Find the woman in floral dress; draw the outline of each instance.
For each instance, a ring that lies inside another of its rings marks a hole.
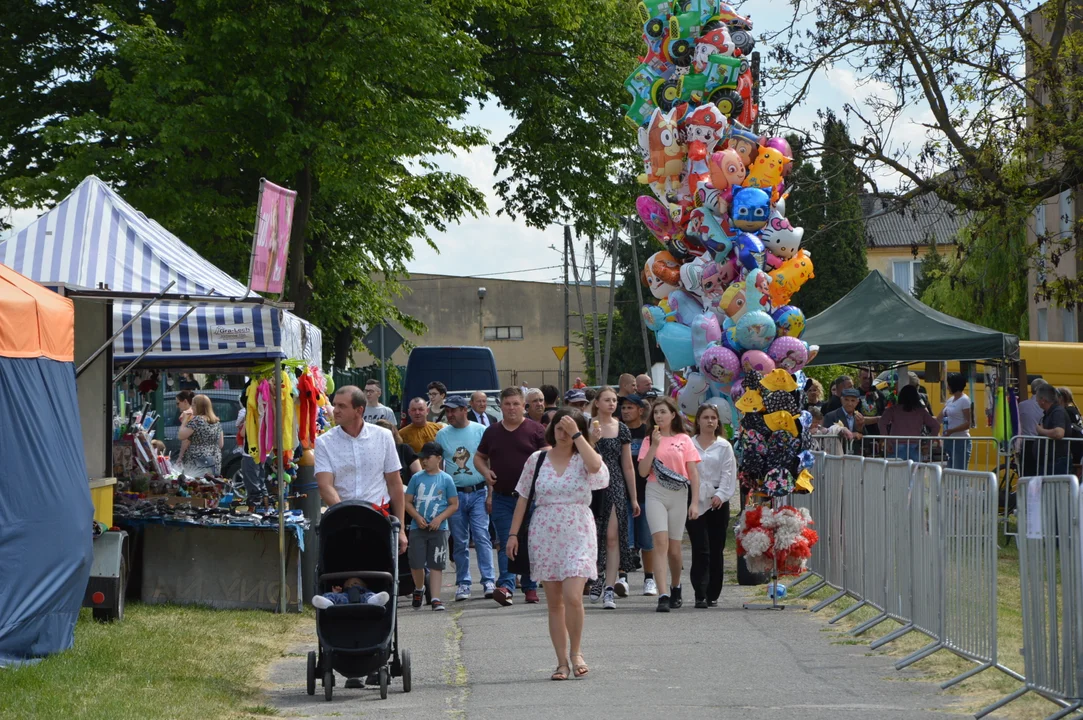
[[[594,494],[595,516],[598,532],[598,544],[597,579],[590,591],[590,602],[603,601],[603,609],[616,609],[615,596],[626,597],[629,589],[626,574],[634,569],[633,552],[628,543],[628,507],[630,502],[633,516],[638,517],[641,510],[637,498],[631,451],[631,433],[627,426],[614,417],[618,403],[616,392],[612,387],[602,387],[595,399],[591,433],[596,449],[601,455],[609,473],[610,481],[608,488]]]
[[[583,677],[590,671],[581,654],[581,642],[584,620],[582,596],[585,584],[596,572],[597,550],[597,529],[590,509],[591,491],[606,488],[609,482],[609,473],[601,457],[590,444],[586,419],[579,411],[565,408],[556,412],[546,431],[546,440],[552,449],[533,453],[526,462],[516,490],[519,496],[505,550],[509,558],[514,559],[518,551],[518,532],[523,521],[536,475],[537,488],[534,495],[535,509],[530,521],[528,537],[531,577],[544,583],[551,640],[558,659],[558,666],[550,679],[566,681],[573,670],[576,677]]]
[[[221,471],[221,451],[224,440],[219,420],[215,414],[211,400],[204,394],[194,396],[192,403],[193,416],[182,417],[182,425],[178,431],[178,438],[183,441],[188,441],[188,445],[181,459],[186,474],[195,477],[208,475],[219,476]]]

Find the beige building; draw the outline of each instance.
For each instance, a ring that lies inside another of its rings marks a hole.
[[[1055,264],[1050,257],[1059,240],[1072,236],[1076,224],[1080,219],[1075,200],[1075,188],[1046,199],[1036,208],[1027,224],[1027,241],[1038,245],[1038,258],[1028,275],[1029,339],[1033,341],[1079,342],[1081,331],[1079,312],[1074,308],[1058,307],[1047,299],[1037,300],[1035,296],[1039,287],[1052,277],[1076,277],[1081,268],[1078,252],[1059,252]],[[1051,34],[1040,8],[1027,15],[1027,26],[1036,37],[1048,39]],[[1027,62],[1027,74],[1033,73],[1032,60],[1028,53]],[[1039,96],[1046,91],[1039,89]]]
[[[503,386],[516,385],[538,386],[545,383],[558,385],[561,366],[552,348],[564,345],[564,285],[557,283],[421,274],[414,274],[403,283],[409,290],[396,304],[400,310],[424,323],[428,330],[422,335],[415,335],[395,327],[407,340],[417,346],[487,346],[493,351]],[[570,376],[572,383],[578,375],[587,380],[583,352],[574,344],[580,327],[579,306],[573,285],[569,294],[571,321]],[[600,314],[607,313],[610,289],[599,285],[597,292],[597,306]],[[592,313],[590,286],[580,286],[584,314]],[[354,355],[355,365],[369,365],[373,359],[363,351]],[[394,363],[406,364],[406,352],[401,348],[393,356]]]

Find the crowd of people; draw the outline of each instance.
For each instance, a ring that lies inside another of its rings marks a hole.
[[[427,582],[432,611],[443,611],[442,580],[449,556],[455,565],[454,601],[470,600],[475,587],[470,554],[474,553],[482,595],[500,606],[512,605],[518,591],[526,604],[540,603],[539,588],[544,589],[551,638],[558,662],[553,680],[582,677],[590,671],[581,651],[585,597],[609,611],[633,591],[628,574],[643,569],[643,583],[636,591],[657,598],[657,611],[666,613],[684,606],[681,544],[687,530],[692,547],[691,585],[696,609],[716,606],[722,589],[723,555],[730,515],[730,503],[737,493],[737,471],[733,448],[723,436],[718,408],[705,404],[690,424],[671,398],[658,396],[649,376],[625,374],[615,388],[572,387],[562,398],[555,386],[505,388],[499,395],[501,418],[489,411],[486,393],[451,396],[439,381],[429,384],[427,396],[410,399],[407,422],[400,429],[387,419],[377,382],[339,388],[333,397],[334,428],[317,439],[315,472],[321,495],[327,506],[350,498],[384,507],[402,522],[399,543],[414,576],[413,608],[423,607]]]

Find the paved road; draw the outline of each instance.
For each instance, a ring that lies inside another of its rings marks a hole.
[[[318,686],[315,698],[305,694],[305,651],[315,648],[315,637],[272,667],[269,677],[269,702],[285,717],[315,717],[450,718],[474,720],[586,719],[655,716],[668,720],[705,719],[776,720],[781,717],[799,717],[803,720],[911,720],[941,718],[952,713],[952,698],[907,672],[896,672],[887,657],[870,654],[865,645],[833,644],[834,634],[822,631],[823,621],[798,608],[777,612],[743,610],[747,589],[727,584],[718,608],[697,611],[690,605],[665,615],[654,612],[655,598],[635,596],[620,601],[616,612],[588,604],[583,654],[592,669],[586,678],[555,683],[548,679],[556,664],[548,637],[545,605],[519,604],[503,609],[476,591],[474,600],[449,604],[449,612],[411,611],[408,600],[400,600],[400,640],[413,653],[413,692],[404,695],[399,681],[394,681],[387,701],[380,701],[377,689],[348,690],[337,684],[333,702],[325,702]],[[633,593],[641,588],[641,574],[632,575]]]

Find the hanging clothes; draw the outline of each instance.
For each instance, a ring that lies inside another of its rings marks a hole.
[[[299,438],[301,446],[306,449],[313,449],[316,435],[316,425],[317,421],[319,392],[311,373],[305,372],[298,381],[299,405],[298,411],[299,429]]]
[[[298,443],[296,426],[294,421],[295,413],[295,407],[293,397],[293,385],[289,374],[284,372],[282,376],[282,383],[280,387],[282,414],[283,457],[285,462],[289,462]]]
[[[261,420],[259,406],[259,382],[254,380],[248,385],[246,401],[245,440],[249,456],[259,457],[259,443],[260,435],[259,430]]]
[[[267,379],[259,382],[258,395],[259,419],[259,444],[258,448],[259,462],[264,463],[275,445],[275,410],[271,384]]]

